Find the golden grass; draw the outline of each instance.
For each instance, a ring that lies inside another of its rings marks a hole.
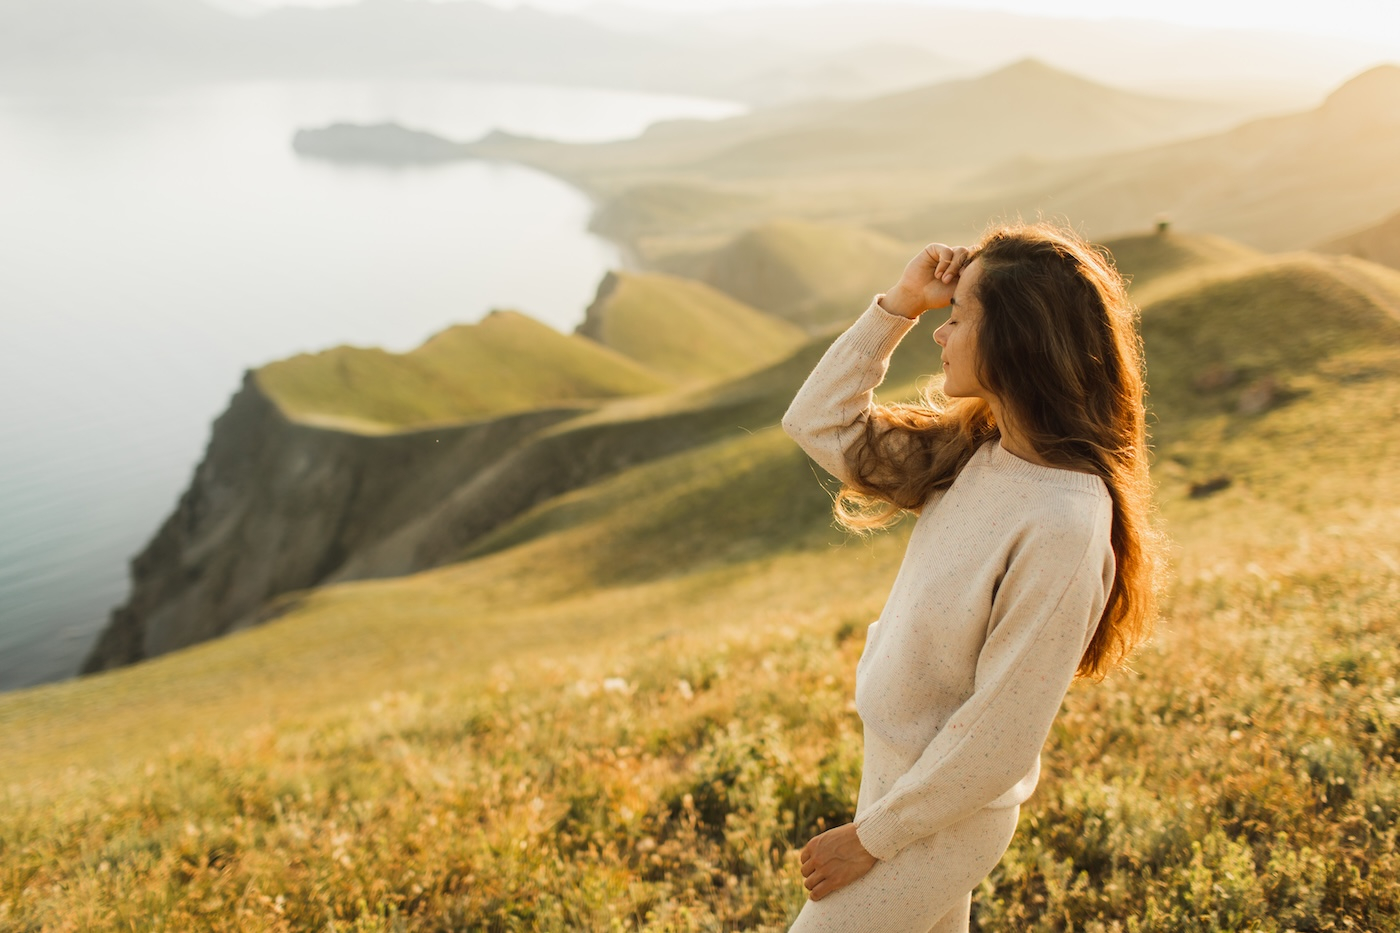
[[[613,273],[613,288],[591,307],[583,331],[600,343],[681,384],[725,378],[762,367],[788,355],[807,339],[801,330],[788,322],[757,310],[702,282],[658,273],[623,273]]]
[[[474,559],[415,577],[338,586],[309,594],[274,623],[123,671],[0,697],[6,769],[0,820],[0,929],[117,930],[784,929],[804,901],[795,852],[815,831],[851,819],[860,768],[860,724],[850,704],[861,633],[878,612],[899,560],[906,528],[862,542],[835,534],[814,468],[771,426],[638,467],[540,506],[483,543]],[[1395,647],[1400,585],[1400,335],[1374,295],[1388,296],[1392,280],[1367,268],[1290,256],[1204,274],[1198,288],[1158,297],[1144,312],[1160,442],[1156,470],[1163,521],[1176,546],[1175,574],[1157,636],[1126,673],[1073,687],[1046,747],[1044,776],[1008,855],[975,896],[978,929],[1040,931],[1390,930],[1400,928],[1400,654]],[[1201,361],[1274,377],[1281,389],[1262,409],[1242,411],[1233,386],[1200,389],[1194,381]],[[907,341],[887,395],[905,394],[927,347]],[[1192,482],[1225,473],[1232,485],[1205,499],[1190,496]]]
[[[894,285],[907,262],[923,244],[909,245],[857,226],[782,219],[753,227],[716,249],[667,258],[667,267],[701,279],[749,304],[815,331],[847,319],[853,307],[862,307],[876,293]]]

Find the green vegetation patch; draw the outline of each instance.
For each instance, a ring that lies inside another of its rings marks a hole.
[[[1234,241],[1221,237],[1196,233],[1183,234],[1171,231],[1165,231],[1113,238],[1102,245],[1109,250],[1119,271],[1128,278],[1137,296],[1141,299],[1143,287],[1173,273],[1202,269],[1208,266],[1259,259],[1262,254]]]
[[[669,260],[675,270],[700,279],[746,303],[814,330],[850,319],[869,303],[873,295],[893,285],[917,248],[860,227],[793,221],[775,221],[750,229],[714,252]]]
[[[256,371],[257,383],[290,418],[311,423],[369,431],[397,430],[483,417],[567,401],[611,398],[663,391],[672,387],[667,380],[638,363],[584,338],[563,334],[518,312],[495,311],[477,324],[454,327],[440,333],[409,353],[396,354],[377,349],[342,347],[271,363]]]
[[[789,354],[806,339],[804,333],[792,324],[748,306],[704,283],[667,274],[610,273],[580,330],[584,334],[655,371],[680,382],[707,381],[757,369]]]
[[[1339,263],[1306,254],[1266,260],[1195,281],[1146,305],[1142,322],[1152,406],[1166,437],[1189,419],[1226,413],[1257,414],[1296,399],[1306,388],[1301,378],[1323,367],[1328,360],[1349,351],[1400,344],[1400,323],[1384,302],[1400,302],[1400,288],[1390,292],[1388,282],[1358,278]]]

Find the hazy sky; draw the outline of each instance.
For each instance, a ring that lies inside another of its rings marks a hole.
[[[967,9],[1010,11],[1041,16],[1145,19],[1208,27],[1271,28],[1296,32],[1346,37],[1400,49],[1400,3],[1395,0],[1190,0],[957,0],[951,3],[934,0],[904,0],[929,6],[949,6]],[[613,1],[655,10],[701,10],[744,6],[811,5],[814,0],[621,0]],[[509,7],[526,4],[550,10],[571,11],[591,5],[595,0],[485,0],[495,5]],[[251,0],[261,5],[273,6],[296,2],[308,5],[333,5],[346,0]],[[845,0],[856,4],[863,0]]]

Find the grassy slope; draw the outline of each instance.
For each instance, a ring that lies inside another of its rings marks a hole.
[[[7,747],[0,914],[58,929],[113,929],[161,911],[175,927],[303,929],[339,916],[363,929],[608,927],[781,929],[803,901],[794,849],[823,825],[849,820],[859,776],[859,723],[848,704],[863,625],[875,616],[898,563],[902,532],[859,543],[833,535],[813,467],[772,427],[641,467],[544,505],[501,532],[477,559],[417,577],[326,589],[274,624],[109,676],[0,697]],[[1360,263],[1288,256],[1167,277],[1143,313],[1158,424],[1162,513],[1177,546],[1176,576],[1159,635],[1130,673],[1073,689],[1046,751],[1046,774],[1009,854],[977,898],[982,929],[1268,930],[1393,927],[1400,910],[1400,731],[1393,607],[1400,601],[1400,437],[1393,424],[1400,386],[1400,276]],[[1291,394],[1257,415],[1192,388],[1194,368],[1205,359],[1282,380]],[[1207,463],[1234,475],[1232,487],[1204,501],[1186,496],[1191,471]],[[927,348],[906,340],[887,394],[907,394]],[[798,366],[743,380],[791,379]]]
[[[667,264],[684,274],[697,277],[747,303],[813,330],[847,319],[866,305],[873,294],[894,284],[916,247],[867,230],[843,225],[786,220],[766,223],[748,230],[717,249],[687,256],[672,257]]]
[[[395,354],[376,349],[341,347],[315,354],[304,354],[263,366],[257,373],[258,384],[290,417],[304,422],[368,432],[417,427],[511,412],[572,399],[599,399],[661,391],[671,387],[667,380],[633,361],[583,338],[562,334],[517,312],[494,312],[476,324],[453,327],[438,334],[408,354]]]
[[[1208,268],[1223,264],[1246,262],[1258,258],[1261,254],[1236,242],[1221,237],[1199,234],[1184,234],[1168,231],[1131,235],[1108,240],[1103,244],[1110,252],[1117,268],[1129,279],[1135,300],[1141,303],[1151,299],[1143,295],[1148,286],[1159,286],[1162,280],[1176,275],[1193,276]]]
[[[614,273],[607,292],[590,309],[580,332],[678,383],[712,380],[756,369],[792,352],[804,339],[803,333],[793,325],[748,306],[703,283],[665,274]]]

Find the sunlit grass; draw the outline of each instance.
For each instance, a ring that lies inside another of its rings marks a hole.
[[[805,900],[795,852],[816,831],[851,819],[860,776],[860,723],[851,705],[855,659],[893,579],[908,527],[864,541],[834,532],[813,466],[771,426],[649,462],[541,505],[479,544],[464,562],[412,577],[337,586],[290,599],[276,622],[108,675],[0,696],[5,772],[0,793],[0,930],[345,930],[783,930]],[[1165,292],[1145,313],[1160,443],[1155,470],[1174,571],[1157,635],[1125,673],[1073,687],[1046,747],[1044,776],[1005,860],[976,893],[976,929],[1012,931],[1400,930],[1400,651],[1396,647],[1400,583],[1400,342],[1379,309],[1325,277],[1326,266],[1271,261],[1208,286],[1215,301]],[[1194,382],[1199,363],[1253,370],[1281,387],[1262,409],[1241,410],[1237,387]],[[891,376],[890,397],[908,393],[926,346],[911,345]],[[1194,498],[1192,484],[1223,474],[1229,486]],[[752,378],[782,381],[782,368]]]
[[[673,387],[669,379],[622,355],[577,336],[567,335],[517,312],[495,312],[476,324],[448,328],[409,353],[397,354],[374,348],[339,347],[313,354],[302,354],[266,365],[256,372],[257,385],[290,417],[308,423],[366,433],[380,433],[512,412],[575,399],[600,399],[659,392]]]

